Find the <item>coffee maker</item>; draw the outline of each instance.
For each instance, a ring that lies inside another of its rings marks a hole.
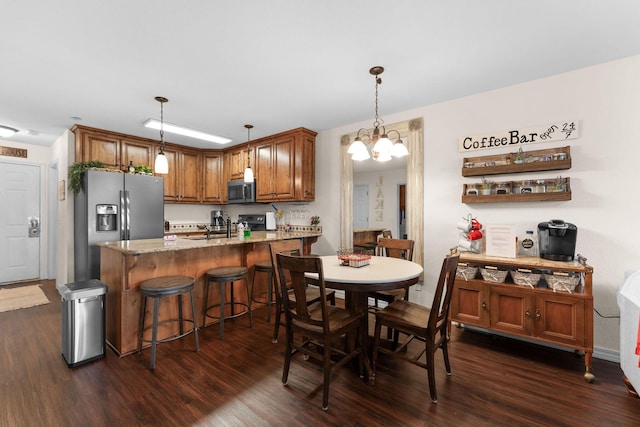
[[[553,219],[547,222],[538,223],[538,232],[539,254],[541,258],[558,261],[572,261],[574,258],[577,234],[577,227],[573,224],[567,223],[559,219]]]
[[[215,231],[219,231],[225,229],[225,222],[224,218],[223,211],[219,210],[214,210],[212,211],[211,212],[211,225],[214,230]]]

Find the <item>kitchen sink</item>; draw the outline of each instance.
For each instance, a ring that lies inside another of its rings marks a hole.
[[[207,240],[207,236],[205,235],[193,236],[185,237],[185,239],[194,240]],[[222,234],[215,233],[217,234],[211,234],[209,238],[210,239],[215,239],[226,238],[226,233]]]

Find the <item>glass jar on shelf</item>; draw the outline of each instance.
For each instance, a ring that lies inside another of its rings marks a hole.
[[[533,192],[536,193],[545,193],[546,191],[546,185],[544,180],[536,180],[533,187]]]

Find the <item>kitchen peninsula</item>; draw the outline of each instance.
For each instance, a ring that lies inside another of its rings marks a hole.
[[[246,266],[250,268],[258,261],[269,259],[269,242],[273,241],[293,239],[302,239],[305,253],[311,253],[311,246],[322,233],[318,231],[275,232],[267,231],[256,231],[248,238],[231,237],[194,240],[187,238],[179,238],[175,240],[153,239],[106,242],[100,243],[100,278],[108,287],[106,307],[106,341],[121,357],[137,350],[141,303],[140,283],[151,278],[172,275],[187,275],[195,278],[196,321],[202,326],[204,283],[207,271],[212,268],[224,266]],[[166,304],[160,307],[160,320],[177,317],[177,305]],[[174,323],[169,323],[158,327],[158,340],[173,335],[178,326]],[[266,280],[259,274],[256,278],[255,293],[266,291]],[[246,294],[238,285],[235,297],[246,301]],[[210,293],[210,302],[219,297],[219,290],[213,287]],[[188,298],[183,300],[185,313],[190,313]]]

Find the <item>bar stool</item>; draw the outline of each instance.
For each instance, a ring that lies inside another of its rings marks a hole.
[[[141,353],[143,342],[151,342],[151,356],[150,369],[155,369],[156,353],[156,345],[160,342],[166,342],[181,338],[193,332],[195,339],[196,352],[199,352],[199,347],[197,331],[197,327],[195,319],[195,305],[193,296],[194,278],[186,276],[168,276],[151,279],[143,282],[140,286],[142,297],[139,338],[138,347],[138,353]],[[162,298],[178,296],[178,319],[169,319],[158,322],[159,303]],[[157,340],[157,333],[158,325],[172,322],[179,322],[179,334],[163,339]],[[192,312],[192,319],[183,319],[182,300],[182,295],[189,292]],[[154,298],[153,324],[150,326],[145,327],[146,302],[148,298]],[[152,339],[144,339],[144,331],[152,327]],[[184,332],[183,322],[190,322],[193,326],[192,330]]]
[[[227,267],[220,267],[211,269],[207,271],[207,279],[205,285],[205,292],[203,316],[203,328],[205,325],[207,317],[220,320],[220,338],[224,340],[224,320],[234,318],[248,313],[249,317],[249,324],[252,328],[251,299],[251,295],[249,291],[248,278],[248,268],[240,266],[231,266]],[[234,297],[234,282],[240,280],[244,280],[247,297],[247,303],[236,301]],[[209,288],[211,282],[216,282],[220,284],[220,303],[209,306],[207,306],[209,298]],[[225,316],[224,305],[225,307],[226,284],[230,283],[230,295],[231,315]],[[219,306],[219,316],[215,316],[208,314],[210,310]],[[236,305],[244,306],[248,310],[236,314],[235,309]]]
[[[270,322],[271,320],[271,306],[276,303],[272,300],[273,295],[274,285],[273,287],[274,279],[273,270],[271,260],[262,260],[264,261],[259,261],[254,264],[254,268],[252,276],[252,292],[251,297],[252,301],[258,303],[268,305],[267,321]],[[255,293],[255,277],[256,273],[268,273],[268,283],[266,292],[262,292],[256,295]],[[267,301],[257,300],[256,296],[264,295],[265,293],[267,297]]]

